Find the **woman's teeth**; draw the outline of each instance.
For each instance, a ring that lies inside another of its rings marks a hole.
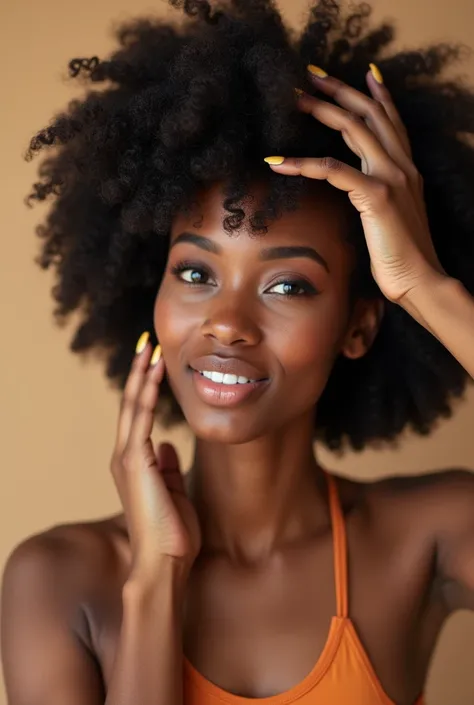
[[[217,372],[203,371],[199,373],[205,377],[216,383],[230,385],[250,383],[257,381],[258,380],[252,380],[242,376],[238,376],[230,374],[224,374]]]

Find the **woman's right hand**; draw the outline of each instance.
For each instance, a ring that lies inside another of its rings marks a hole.
[[[202,537],[197,514],[193,505],[187,496],[175,448],[169,443],[159,444],[156,454],[150,437],[154,421],[154,413],[159,399],[159,386],[164,376],[164,362],[158,346],[153,355],[148,340],[148,334],[144,332],[137,345],[137,353],[132,365],[123,394],[120,410],[116,442],[111,461],[111,470],[125,513],[132,553],[131,575],[152,575],[162,557],[170,557],[181,565],[188,573],[201,548]]]

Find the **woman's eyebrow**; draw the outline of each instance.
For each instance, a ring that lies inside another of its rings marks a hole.
[[[216,254],[221,254],[222,250],[220,246],[210,239],[198,234],[188,232],[184,232],[177,236],[170,246],[170,250],[179,243],[186,242],[193,244],[209,252]]]
[[[287,246],[276,246],[262,249],[258,257],[263,260],[279,259],[297,257],[304,257],[312,259],[324,267],[328,273],[330,272],[328,264],[321,254],[311,247],[307,246],[296,246],[291,245]],[[170,249],[179,243],[186,242],[193,244],[200,248],[217,255],[222,254],[222,248],[212,240],[204,236],[188,232],[184,232],[177,236],[170,246]]]
[[[298,257],[306,257],[312,259],[324,267],[328,273],[330,272],[328,264],[321,254],[311,247],[307,246],[277,246],[275,247],[265,248],[260,253],[259,258],[265,260]]]

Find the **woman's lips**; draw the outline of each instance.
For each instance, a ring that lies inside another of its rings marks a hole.
[[[215,406],[224,406],[228,407],[235,406],[252,396],[254,399],[262,393],[270,381],[267,379],[241,384],[229,384],[216,383],[191,368],[192,379],[197,393],[201,400],[208,404]]]

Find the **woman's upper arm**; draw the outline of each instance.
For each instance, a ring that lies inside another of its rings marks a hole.
[[[10,555],[3,573],[1,617],[1,648],[3,669],[8,705],[103,705],[105,698],[100,672],[95,660],[72,628],[70,609],[64,587],[58,571],[58,556],[41,534],[24,541]]]
[[[467,609],[474,610],[474,472],[462,470],[446,473],[443,483],[439,485],[435,499],[432,505],[436,511],[435,518],[437,527],[438,563],[439,572],[447,587],[447,605],[450,612],[459,609]]]

